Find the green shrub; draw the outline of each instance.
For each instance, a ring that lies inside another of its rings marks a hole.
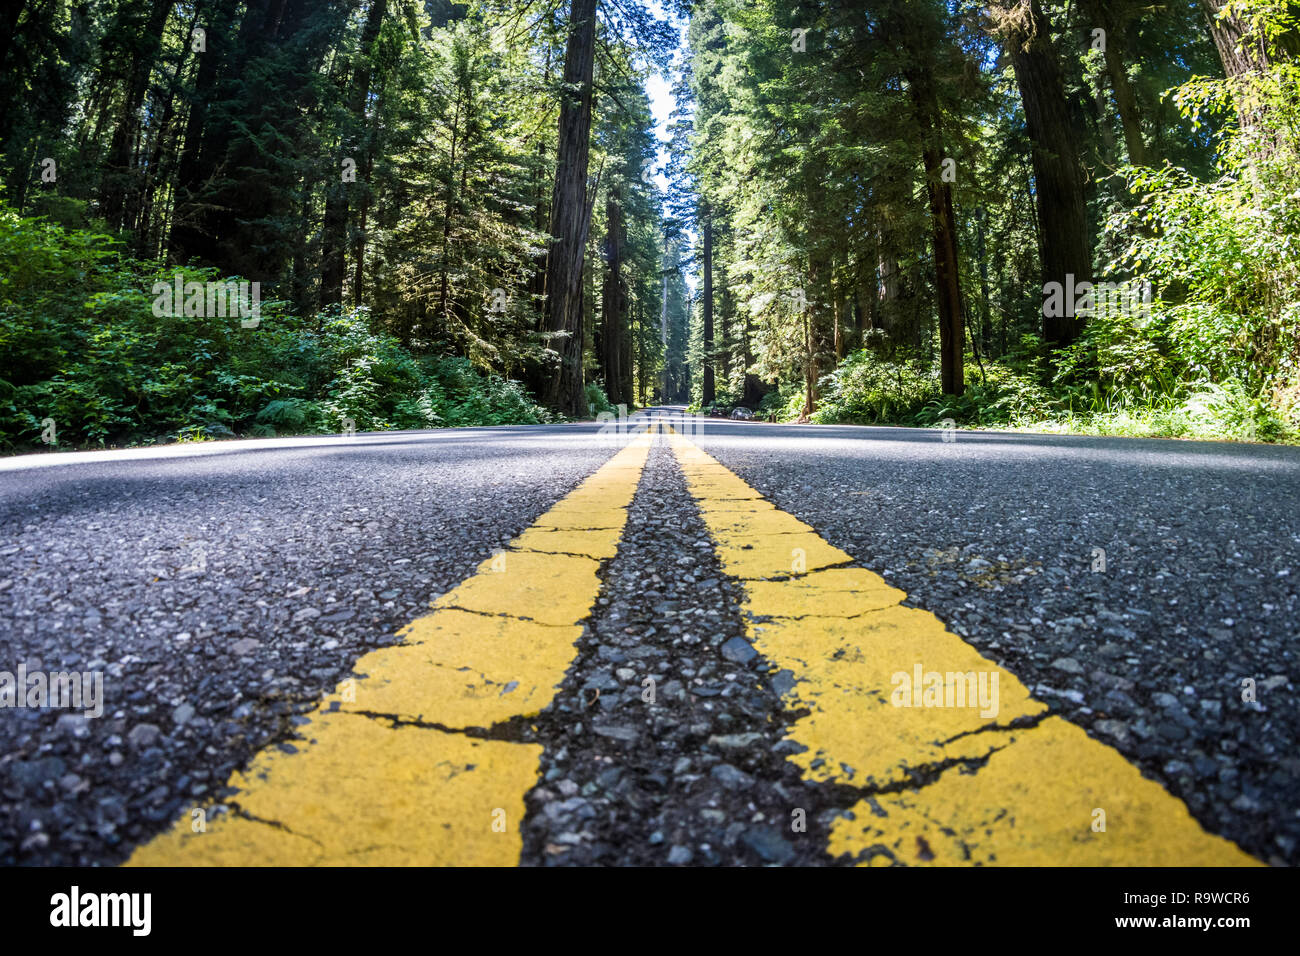
[[[284,302],[262,301],[259,325],[246,328],[239,317],[154,315],[154,282],[171,283],[178,270],[184,281],[227,281],[210,269],[175,269],[122,256],[107,237],[86,230],[68,229],[41,219],[21,218],[0,201],[0,445],[9,448],[37,446],[46,421],[53,419],[59,444],[97,445],[288,433],[338,432],[350,426],[360,430],[529,423],[550,420],[517,382],[483,374],[462,357],[416,357],[393,336],[372,328],[367,310],[332,310],[306,320],[289,313]]]
[[[613,413],[617,411],[608,398],[601,382],[595,381],[586,384],[585,389],[587,402],[590,414],[594,416],[604,413]]]
[[[928,371],[917,361],[893,363],[881,359],[872,351],[863,349],[850,354],[833,373],[820,379],[821,402],[813,417],[814,422],[825,424],[846,423],[865,424],[898,423],[914,418],[939,392],[937,373]],[[805,405],[802,391],[791,395],[786,410],[786,416],[796,417]]]

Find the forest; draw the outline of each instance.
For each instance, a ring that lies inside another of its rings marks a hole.
[[[1300,79],[1298,6],[1276,0],[856,0],[422,0],[12,0],[0,23],[0,403],[0,442],[7,450],[573,420],[664,402],[775,421],[980,427],[1288,442],[1300,440]]]

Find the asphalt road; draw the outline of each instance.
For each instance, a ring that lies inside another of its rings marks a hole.
[[[1300,450],[1259,446],[957,432],[779,425],[688,419],[675,410],[650,410],[623,436],[591,424],[392,433],[14,458],[0,461],[0,696],[5,672],[102,674],[102,713],[13,704],[0,708],[0,864],[194,862],[220,844],[219,863],[254,863],[264,840],[229,837],[231,819],[303,838],[284,861],[345,861],[418,810],[357,801],[356,794],[411,786],[446,829],[430,846],[437,862],[704,864],[1080,862],[1078,845],[1101,846],[1094,810],[1114,791],[1106,859],[1138,864],[1178,857],[1300,863],[1300,728],[1295,651],[1300,613]],[[872,657],[874,614],[911,622],[899,632],[943,670],[941,654],[1002,675],[1007,711],[988,726],[940,733],[952,715],[927,710],[920,738],[860,709],[869,695],[821,692],[844,682],[820,658]],[[841,571],[857,578],[816,601],[890,599],[831,618],[824,656],[815,619],[775,610]],[[788,521],[799,553],[790,566],[744,571],[776,539],[766,521]],[[407,703],[370,709],[327,701],[353,678],[358,703],[382,684]],[[1123,830],[1141,812],[1172,820],[1185,808],[1193,823],[1139,839]],[[928,833],[969,823],[985,832],[949,860]],[[448,673],[510,674],[517,679],[448,691]],[[481,638],[446,623],[475,615],[501,629]],[[401,635],[442,597],[426,638]],[[425,780],[422,766],[452,762],[472,772]],[[1057,759],[1011,761],[1049,737]],[[439,654],[438,640],[466,643],[464,665]],[[762,630],[771,621],[795,621],[786,645]],[[401,747],[402,781],[379,779],[392,770],[387,747]],[[866,740],[865,765],[833,756]],[[1060,802],[1048,820],[1018,805]],[[954,740],[1003,740],[977,753]],[[283,807],[269,822],[250,807]]]

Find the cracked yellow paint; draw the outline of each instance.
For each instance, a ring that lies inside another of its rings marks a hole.
[[[600,560],[610,559],[615,555],[620,535],[620,529],[585,529],[579,530],[535,527],[529,529],[509,543],[513,550],[557,554],[580,554]]]
[[[129,861],[130,866],[515,865],[518,861],[525,793],[536,783],[541,746],[479,739],[429,728],[393,726],[359,715],[317,710],[301,731],[296,755],[269,748],[258,755],[246,772],[233,774],[229,784],[241,792],[231,800],[242,813],[211,817],[204,832],[193,832],[188,815],[166,833],[138,849]]]
[[[734,533],[761,535],[790,534],[814,531],[810,526],[796,520],[786,513],[777,511],[766,501],[748,503],[753,505],[762,504],[764,509],[746,508],[739,508],[735,510],[722,510],[710,509],[710,526],[717,529],[718,537],[725,538]]]
[[[808,712],[791,725],[786,736],[806,749],[790,758],[809,780],[857,787],[874,794],[832,825],[828,852],[870,865],[886,862],[941,865],[1250,865],[1257,862],[1230,842],[1203,830],[1180,801],[1140,773],[1118,753],[1047,710],[1014,675],[982,656],[929,612],[901,606],[907,595],[863,568],[827,567],[852,561],[792,516],[779,511],[733,473],[680,434],[669,438],[726,573],[739,580],[748,635],[767,660],[795,675],[786,706]],[[935,697],[909,693],[918,667]],[[1098,809],[1105,812],[1105,832],[1094,830]]]
[[[790,757],[814,781],[878,787],[907,781],[909,770],[951,761],[981,758],[1006,742],[1003,731],[994,729],[1016,718],[1033,718],[1046,710],[1013,675],[999,671],[997,687],[998,711],[991,719],[983,717],[978,706],[945,707],[893,706],[894,675],[901,672],[911,677],[918,662],[925,671],[944,674],[944,690],[957,685],[957,674],[996,672],[997,668],[927,612],[897,605],[871,611],[886,594],[878,587],[864,592],[862,602],[854,607],[851,594],[831,592],[825,606],[854,613],[844,617],[784,617],[780,612],[793,610],[781,596],[771,606],[757,604],[766,594],[748,595],[742,609],[771,619],[748,624],[756,649],[796,674],[795,700],[811,712],[791,726],[790,737],[810,749]]]
[[[434,611],[402,630],[403,643],[362,656],[353,668],[358,676],[345,682],[310,715],[291,745],[266,748],[228,782],[238,793],[228,801],[238,812],[212,816],[199,833],[189,812],[168,831],[136,849],[127,866],[310,865],[515,865],[520,858],[524,796],[537,783],[541,746],[473,737],[460,732],[537,714],[550,703],[574,657],[577,641],[599,593],[598,564],[614,554],[653,439],[648,431],[635,438],[499,554],[483,562],[473,576],[434,602]]]
[[[423,618],[407,632],[406,643],[377,650],[361,658],[353,668],[361,676],[345,700],[338,695],[340,709],[357,713],[391,715],[405,721],[436,724],[454,729],[485,728],[521,715],[537,714],[551,702],[554,690],[573,658],[574,648],[583,630],[579,624],[550,625],[508,616],[492,616],[450,609]]]
[[[772,582],[755,580],[746,584],[747,602],[766,615],[785,618],[798,618],[809,616],[847,618],[898,605],[905,597],[904,592],[888,585],[879,576],[860,568],[833,568],[812,572],[786,581]]]
[[[587,616],[599,584],[599,561],[587,557],[509,550],[481,566],[479,572],[434,602],[434,608],[458,608],[489,615],[502,615],[554,625],[570,624]],[[611,507],[608,514],[618,510]]]
[[[946,772],[933,784],[916,790],[876,796],[880,814],[865,800],[853,807],[854,820],[838,819],[831,828],[829,853],[855,855],[867,847],[882,847],[893,860],[914,865],[1119,866],[1236,866],[1256,863],[1232,843],[1203,832],[1181,802],[1144,777],[1116,751],[1089,738],[1083,730],[1059,717],[1049,717],[1030,730],[1013,732],[976,773]],[[1094,831],[1091,823],[1103,809],[1105,831]]]

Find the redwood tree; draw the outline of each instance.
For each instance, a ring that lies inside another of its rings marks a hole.
[[[713,364],[714,336],[713,282],[712,278],[713,236],[711,216],[706,205],[703,210],[701,226],[703,250],[702,277],[702,310],[703,326],[702,333],[703,369],[701,406],[708,406],[716,400],[715,380]]]
[[[571,4],[558,129],[557,164],[551,209],[551,244],[547,266],[547,295],[545,320],[551,348],[559,355],[555,368],[547,370],[539,393],[543,402],[562,413],[581,418],[588,413],[583,376],[583,319],[582,296],[583,262],[594,197],[588,193],[588,176],[597,0],[572,0]]]
[[[1004,0],[990,10],[1013,67],[1021,95],[1032,151],[1043,282],[1067,284],[1067,276],[1073,275],[1076,281],[1091,281],[1092,257],[1084,194],[1085,180],[1076,133],[1071,119],[1061,65],[1051,37],[1051,25],[1038,0]],[[1044,339],[1053,346],[1066,346],[1076,338],[1083,324],[1076,316],[1043,316]]]
[[[610,189],[606,204],[607,234],[605,253],[607,269],[602,290],[601,321],[598,350],[608,398],[615,405],[623,404],[631,407],[633,403],[631,369],[626,356],[630,342],[628,335],[627,298],[622,273],[623,248],[625,243],[625,231],[618,189]]]

